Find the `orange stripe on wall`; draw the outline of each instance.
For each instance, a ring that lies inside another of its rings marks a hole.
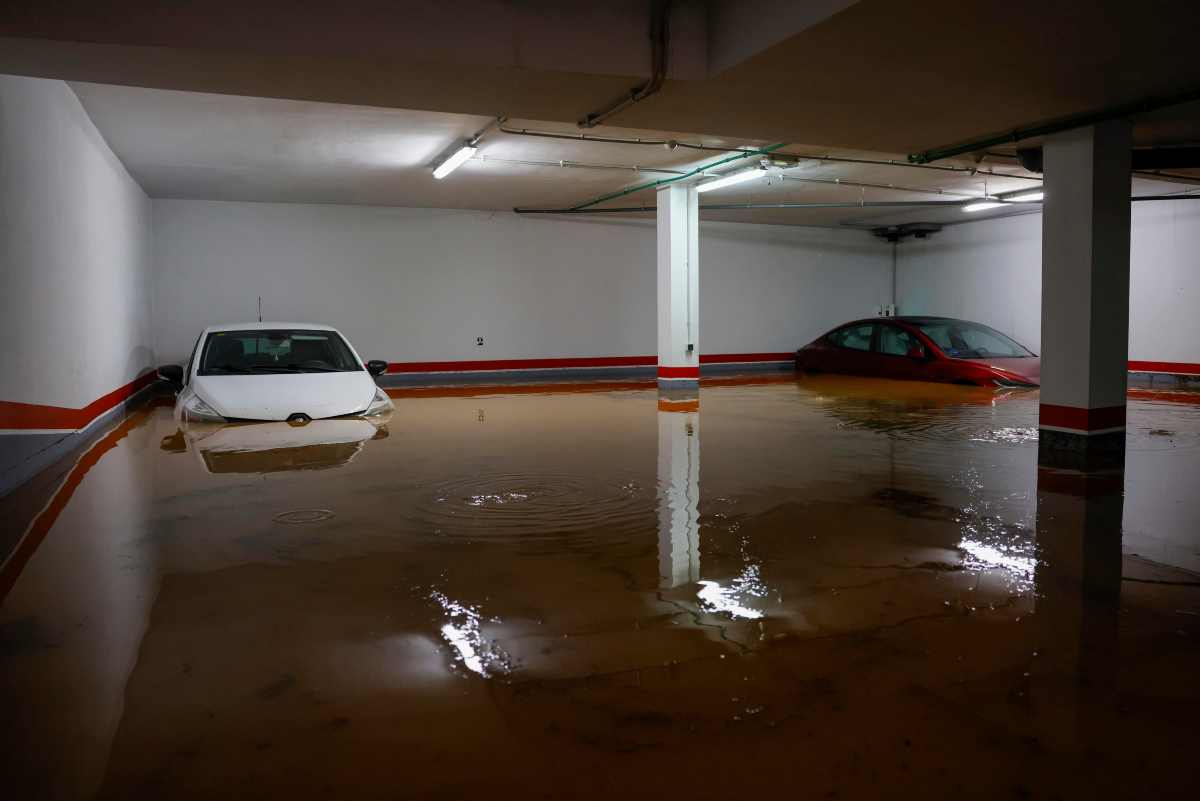
[[[654,356],[613,356],[609,357],[577,357],[420,362],[403,362],[389,363],[387,373],[460,372],[551,369],[656,366],[658,359]],[[761,353],[701,354],[699,360],[701,364],[723,363],[792,361],[795,353],[789,352]]]
[[[1128,362],[1128,370],[1132,372],[1143,372],[1200,375],[1200,364],[1150,361],[1132,361]]]
[[[98,417],[113,408],[156,380],[156,373],[151,371],[79,409],[63,407],[0,401],[0,429],[27,429],[34,431],[41,429],[82,429]]]
[[[80,409],[5,401],[0,401],[0,429],[55,430],[77,430],[85,427],[100,416],[156,380],[156,373],[151,371]],[[597,357],[390,363],[388,373],[503,371],[507,370],[639,366],[653,366],[658,362],[653,356],[626,356],[622,357]],[[789,352],[772,353],[761,352],[730,354],[701,354],[700,363],[707,364],[791,361],[795,355]],[[1129,371],[1200,375],[1200,364],[1150,361],[1129,361]]]

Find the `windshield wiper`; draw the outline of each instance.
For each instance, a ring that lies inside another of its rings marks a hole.
[[[281,372],[292,373],[304,372],[300,370],[286,365],[252,365],[248,370],[257,371]]]
[[[303,365],[294,363],[290,363],[286,367],[302,372],[339,372],[343,371],[336,368],[310,365]]]
[[[236,372],[247,373],[251,371],[249,369],[228,364],[222,365],[211,365],[204,369],[209,370],[220,370],[228,372]]]

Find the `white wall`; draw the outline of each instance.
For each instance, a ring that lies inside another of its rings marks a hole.
[[[1040,213],[952,226],[926,240],[910,240],[899,245],[897,287],[901,314],[934,314],[971,319],[991,325],[1040,353],[1041,275],[1041,217]],[[1130,319],[1129,359],[1200,364],[1200,200],[1132,203]]]
[[[875,315],[878,305],[891,302],[891,246],[863,231],[769,225],[700,222],[700,322],[703,353],[785,352],[795,350],[842,322]]]
[[[329,322],[344,330],[364,358],[411,361],[638,355],[656,353],[655,232],[653,221],[523,216],[510,213],[327,205],[240,203],[218,201],[154,200],[153,248],[156,267],[154,332],[157,348],[165,360],[185,360],[201,328],[211,323],[255,320],[258,295],[263,297],[264,320]],[[707,353],[789,351],[844,319],[868,314],[890,295],[890,252],[863,232],[703,223],[700,249],[701,343]],[[485,347],[476,347],[475,337],[485,336]]]
[[[0,356],[0,400],[80,408],[128,383],[155,363],[150,345],[149,236],[150,202],[111,151],[64,82],[0,75],[0,340],[5,343]]]
[[[897,304],[899,314],[926,314],[955,317],[982,322],[1003,332],[1035,351],[1040,349],[1041,301],[1041,214],[1020,216],[950,226],[924,240],[908,239],[897,246]]]

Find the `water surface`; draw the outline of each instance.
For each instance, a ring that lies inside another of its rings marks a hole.
[[[767,793],[792,797],[1189,798],[1200,676],[1200,396],[1179,391],[1132,394],[1126,473],[1086,478],[1037,469],[1037,393],[844,378],[776,377],[706,381],[698,401],[665,398],[643,382],[556,386],[392,390],[397,410],[385,421],[319,421],[306,426],[178,426],[162,404],[138,412],[83,459],[0,573],[0,763],[14,798],[724,798]]]

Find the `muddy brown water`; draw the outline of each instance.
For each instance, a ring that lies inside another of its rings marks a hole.
[[[393,390],[397,409],[386,421],[179,428],[164,405],[144,409],[96,445],[37,519],[0,576],[0,768],[6,798],[198,799],[703,798],[1194,798],[1200,658],[1200,395],[1170,391],[1130,397],[1127,471],[1087,479],[1037,468],[1037,394],[829,377],[706,382],[698,403],[665,402],[646,384]]]

